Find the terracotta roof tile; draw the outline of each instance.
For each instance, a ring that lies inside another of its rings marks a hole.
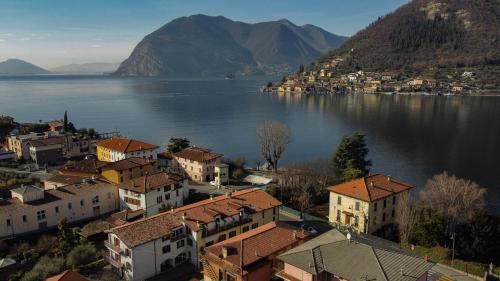
[[[45,281],[88,281],[88,279],[77,273],[70,270],[67,270],[55,276],[47,278]]]
[[[130,157],[132,158],[128,158],[114,162],[112,162],[103,167],[103,169],[112,169],[118,171],[126,170],[132,168],[134,168],[151,164],[155,163],[155,161],[154,160],[137,157]]]
[[[261,189],[256,188],[234,192],[230,197],[224,195],[198,202],[175,209],[171,212],[162,213],[132,222],[113,229],[112,232],[116,235],[129,247],[140,245],[152,240],[157,239],[170,233],[171,229],[182,225],[182,216],[185,215],[185,224],[192,230],[197,231],[201,228],[196,222],[198,221],[203,223],[215,221],[215,215],[233,215],[239,212],[235,207],[240,206],[255,211],[260,211],[282,205],[279,201]]]
[[[129,190],[140,193],[145,193],[150,190],[159,188],[173,184],[177,184],[183,181],[183,178],[177,175],[166,172],[161,171],[152,174],[130,180],[129,182],[121,184],[119,188]]]
[[[177,157],[192,160],[197,162],[201,162],[213,160],[223,156],[220,154],[212,152],[208,149],[197,147],[190,147],[178,152],[173,154],[174,157]]]
[[[279,206],[282,203],[264,191],[258,188],[254,188],[252,189],[247,189],[235,192],[230,195],[224,195],[205,200],[175,209],[175,213],[181,213],[185,214],[187,224],[194,230],[199,230],[198,222],[203,223],[207,223],[215,221],[215,216],[220,215],[223,217],[237,215],[241,209],[245,209],[245,211],[253,213],[258,212]]]
[[[132,139],[124,138],[112,138],[104,140],[97,143],[97,145],[114,151],[122,152],[122,153],[139,151],[144,150],[155,149],[159,147],[159,146]]]
[[[403,191],[413,188],[410,184],[403,182],[382,174],[375,174],[363,178],[357,179],[337,185],[333,186],[329,188],[330,191],[368,202],[374,201],[379,199],[384,198]]]
[[[278,252],[299,241],[307,238],[309,234],[300,229],[287,224],[272,222],[262,226],[213,245],[206,248],[207,253],[224,260],[232,264],[238,268],[244,267]],[[224,247],[228,248],[228,254],[226,258],[223,258],[222,253]]]

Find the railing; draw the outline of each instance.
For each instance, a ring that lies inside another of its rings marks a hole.
[[[123,263],[122,265],[121,261],[117,260],[114,259],[109,256],[105,256],[105,260],[108,262],[113,266],[117,268],[119,268],[123,267]]]
[[[117,245],[112,245],[114,244],[109,243],[109,241],[104,241],[104,243],[105,247],[111,250],[116,253],[121,254],[122,254],[123,250]]]
[[[222,226],[217,226],[215,229],[211,230],[204,230],[202,236],[202,237],[206,237],[211,235],[216,234],[235,227],[240,226],[247,223],[252,222],[252,220],[249,216],[249,218],[241,219],[238,221],[232,223],[228,223]]]

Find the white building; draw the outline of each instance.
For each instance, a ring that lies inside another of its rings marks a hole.
[[[103,140],[97,143],[97,156],[100,161],[113,162],[133,157],[137,157],[151,159],[156,159],[159,151],[159,147],[155,145],[132,139],[124,138],[111,138],[109,139]]]
[[[46,191],[40,188],[33,186],[23,186],[17,189],[11,190],[11,198],[0,200],[0,238],[4,238],[15,237],[24,234],[39,232],[56,227],[61,220],[65,218],[71,223],[88,220],[118,210],[118,192],[117,188],[108,182],[100,179],[95,179],[76,184],[69,185]]]
[[[169,207],[168,209],[182,206],[184,199],[188,197],[188,181],[180,176],[164,172],[156,172],[156,173],[133,179],[128,182],[119,185],[120,209],[129,209],[134,211],[142,209],[146,211],[146,216],[154,215],[158,213],[159,209]]]

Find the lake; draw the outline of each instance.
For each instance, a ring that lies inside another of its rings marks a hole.
[[[255,132],[257,125],[268,119],[280,120],[292,129],[293,139],[280,163],[328,157],[332,155],[342,136],[357,131],[366,132],[370,150],[369,157],[373,162],[372,172],[381,172],[422,187],[428,178],[445,170],[477,182],[489,190],[488,200],[493,210],[500,214],[500,97],[472,97],[357,95],[312,96],[265,94],[259,92],[259,88],[273,78],[261,77],[229,80],[219,79],[177,79],[121,78],[81,76],[40,76],[36,77],[0,77],[0,114],[11,115],[21,122],[30,122],[41,120],[63,119],[64,110],[68,110],[69,119],[78,127],[92,127],[101,132],[119,130],[123,135],[165,146],[169,138],[175,136],[189,138],[193,145],[208,147],[229,157],[246,156],[249,165],[254,165],[259,153]]]

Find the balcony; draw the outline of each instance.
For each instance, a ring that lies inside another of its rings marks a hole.
[[[105,260],[109,263],[114,267],[118,268],[122,268],[123,267],[123,263],[122,265],[121,260],[116,260],[112,258],[111,257],[106,255],[105,258]]]
[[[109,241],[104,241],[104,243],[105,247],[114,252],[118,254],[123,254],[123,250],[117,245],[114,245],[108,242]]]
[[[250,217],[242,219],[238,220],[240,221],[224,224],[226,225],[218,226],[212,230],[205,230],[204,228],[202,236],[203,238],[222,232],[229,229],[243,225],[247,223],[252,222],[252,218]]]

